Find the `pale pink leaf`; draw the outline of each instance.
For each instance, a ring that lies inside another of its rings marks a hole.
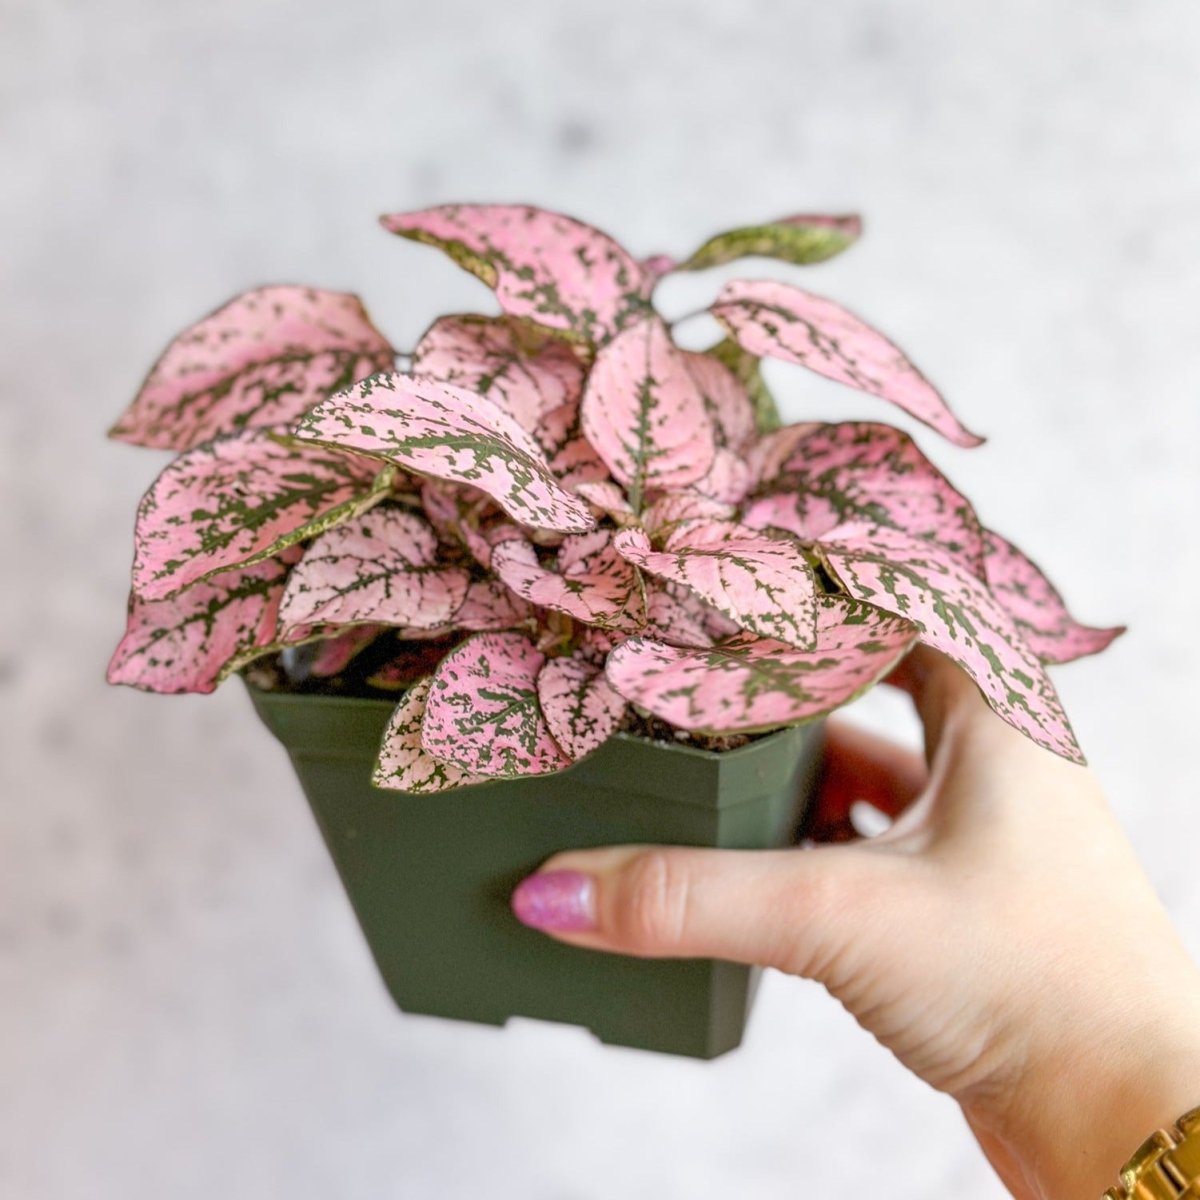
[[[349,294],[292,286],[270,286],[243,293],[178,336],[155,364],[134,401],[112,429],[109,436],[135,444],[184,451],[212,438],[252,427],[288,424],[318,401],[394,364],[394,350],[371,323],[358,297]]]
[[[639,509],[647,491],[682,487],[703,477],[712,465],[715,449],[715,433],[702,393],[660,317],[650,315],[631,326],[600,350],[587,382],[581,412],[583,433],[616,477],[628,489],[633,509]]]
[[[965,561],[980,578],[983,573],[983,530],[970,502],[930,462],[907,434],[887,424],[862,422],[792,426],[766,436],[755,448],[752,459],[760,491],[768,493],[749,505],[742,520],[756,528],[778,527],[808,541],[818,539],[843,522],[864,522],[892,527],[935,543]]]
[[[411,686],[401,700],[389,721],[372,779],[376,787],[418,794],[441,792],[484,781],[483,777],[472,776],[451,761],[437,758],[428,752],[422,744],[422,728],[432,680],[428,677]]]
[[[833,215],[797,214],[723,232],[714,236],[673,269],[693,271],[721,265],[746,257],[767,257],[798,265],[808,265],[826,261],[850,247],[861,236],[862,220],[856,215]]]
[[[703,494],[694,489],[660,494],[643,512],[641,524],[655,539],[661,539],[669,534],[681,524],[700,520],[717,521],[733,521],[736,516],[736,509],[733,505]]]
[[[723,630],[718,636],[709,626],[709,614],[715,611],[705,605],[696,595],[680,585],[654,579],[647,587],[647,612],[646,635],[651,638],[677,645],[697,648],[710,646],[720,636],[728,636],[729,631]],[[740,632],[735,625],[732,632]]]
[[[426,375],[486,396],[534,436],[548,415],[581,398],[586,370],[576,353],[565,343],[511,319],[471,315],[440,317],[424,335],[413,353],[412,374]]]
[[[640,581],[636,570],[614,547],[612,532],[607,529],[566,537],[551,566],[543,565],[533,545],[523,540],[509,539],[492,550],[492,570],[517,595],[537,606],[565,613],[587,624],[622,629],[636,628],[644,623],[645,615]]]
[[[320,624],[333,626],[372,623],[411,629],[434,629],[449,623],[464,602],[471,577],[465,568],[440,563],[437,534],[425,520],[397,506],[379,506],[316,537],[288,579],[279,619],[286,634],[301,625]]]
[[[536,431],[536,438],[561,486],[576,493],[582,485],[609,480],[608,468],[595,449],[582,433],[580,419],[580,401],[571,400],[546,415]]]
[[[973,678],[996,713],[1035,742],[1078,764],[1084,761],[1060,701],[1036,654],[1028,647],[1013,620],[980,579],[958,559],[929,542],[894,529],[863,524],[841,526],[821,544],[831,569],[850,594],[908,619],[921,630],[921,640],[952,658]]]
[[[224,676],[228,665],[240,657],[247,661],[272,645],[288,564],[280,559],[273,559],[217,575],[172,598],[150,601],[131,594],[126,631],[110,662],[107,681],[159,693],[211,693]]]
[[[213,575],[274,556],[287,547],[366,510],[389,494],[396,472],[367,458],[312,446],[283,445],[267,430],[251,430],[188,450],[168,465],[140,502],[135,533],[134,590],[145,599],[162,599]]]
[[[476,634],[450,652],[440,664],[433,678],[422,727],[421,743],[436,758],[478,775],[509,777],[545,774],[560,770],[570,762],[553,739],[539,703],[536,681],[546,657],[525,634],[512,632]]]
[[[530,605],[512,592],[507,586],[497,579],[475,580],[469,586],[463,604],[455,614],[452,623],[454,629],[476,632],[505,630],[530,625],[534,614]]]
[[[702,395],[713,426],[717,445],[727,447],[734,451],[741,451],[754,441],[757,433],[754,405],[746,384],[723,362],[714,353],[682,352],[688,370]]]
[[[632,519],[635,515],[622,488],[609,479],[595,482],[584,482],[576,485],[574,490],[601,513],[609,516],[619,523]]]
[[[698,521],[680,526],[668,539],[663,550],[654,550],[646,533],[637,529],[622,530],[614,536],[614,546],[628,560],[653,575],[683,585],[742,629],[807,650],[814,645],[816,616],[816,580],[798,544],[790,539],[773,538],[735,523]]]
[[[983,441],[959,422],[938,392],[893,343],[835,302],[777,281],[734,281],[723,288],[711,310],[740,345],[751,354],[796,363],[830,379],[887,400],[927,424],[960,446],[976,446]]]
[[[758,732],[815,719],[856,698],[889,673],[915,642],[917,631],[912,624],[869,605],[842,597],[824,596],[819,599],[816,647],[806,652],[776,640],[745,634],[707,648],[684,648],[635,636],[608,655],[606,677],[620,695],[680,729],[709,733]]]
[[[619,728],[626,709],[626,701],[614,691],[605,676],[602,666],[580,655],[550,658],[541,669],[536,681],[540,704],[551,734],[569,758],[575,761],[590,753],[606,741]]]
[[[396,375],[374,377],[319,405],[299,422],[298,437],[324,445],[376,455],[419,473],[469,484],[493,497],[513,519],[532,526],[569,532],[590,529],[595,523],[585,503],[559,485],[535,440],[508,414],[480,395],[426,378]]]
[[[607,235],[571,217],[522,205],[449,205],[385,216],[381,222],[390,232],[444,250],[456,263],[494,289],[503,311],[594,343],[619,330],[632,316],[646,310],[646,281],[639,263]]]
[[[695,490],[703,495],[728,504],[737,504],[744,500],[752,488],[753,480],[751,469],[746,460],[737,453],[723,446],[718,446],[715,452],[713,463],[709,471],[692,485]]]
[[[1011,543],[995,532],[987,531],[985,535],[986,550],[985,567],[989,590],[1013,619],[1025,642],[1043,663],[1065,663],[1103,650],[1125,631],[1125,626],[1104,628],[1082,625],[1071,616],[1060,594],[1036,564]]]

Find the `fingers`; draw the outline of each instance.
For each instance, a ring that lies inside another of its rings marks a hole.
[[[810,815],[805,824],[805,835],[818,843],[848,841],[857,836],[850,819],[850,810],[855,801],[864,801],[891,817],[897,816],[923,791],[928,781],[928,769],[918,754],[852,725],[838,721],[827,724],[821,774]]]
[[[519,886],[513,896],[513,911],[526,924],[580,946],[644,957],[702,957],[769,966],[820,980],[823,964],[836,962],[843,947],[860,942],[864,928],[884,917],[895,919],[902,906],[895,878],[902,865],[883,855],[865,855],[851,847],[825,847],[808,850],[740,851],[672,847],[626,846],[557,855]]]

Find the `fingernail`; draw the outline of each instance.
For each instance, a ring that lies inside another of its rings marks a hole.
[[[568,932],[590,930],[596,927],[594,879],[590,876],[573,870],[553,870],[526,877],[512,894],[511,905],[514,913],[523,924],[539,930]]]

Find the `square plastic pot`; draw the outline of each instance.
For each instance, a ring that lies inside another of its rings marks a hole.
[[[522,926],[511,913],[508,900],[517,883],[558,850],[627,843],[654,843],[736,848],[773,848],[793,841],[814,785],[822,738],[817,724],[782,730],[739,749],[717,753],[618,734],[589,757],[557,776],[492,782],[430,797],[380,790],[370,784],[372,768],[393,703],[384,701],[250,690],[256,712],[287,750],[387,988],[402,1011],[500,1025],[515,1015],[584,1026],[606,1043],[702,1058],[716,1057],[740,1044],[758,979],[755,969],[711,960],[650,960],[597,953],[563,945]]]

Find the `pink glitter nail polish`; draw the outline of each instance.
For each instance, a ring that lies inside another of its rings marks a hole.
[[[513,893],[511,901],[513,912],[522,923],[535,929],[565,932],[591,930],[596,926],[594,879],[590,876],[577,871],[557,870],[532,875],[521,882]]]

